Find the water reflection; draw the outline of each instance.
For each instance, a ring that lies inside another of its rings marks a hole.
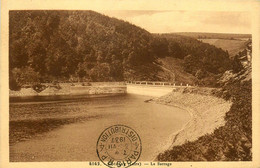
[[[10,128],[10,144],[13,145],[13,144],[21,141],[28,140],[33,137],[52,130],[66,124],[69,124],[77,122],[84,122],[91,119],[97,119],[108,115],[107,113],[113,112],[114,110],[124,106],[129,103],[139,101],[143,102],[147,97],[143,97],[123,94],[116,94],[114,95],[88,96],[38,96],[32,97],[14,98],[10,98],[10,120],[9,124]]]

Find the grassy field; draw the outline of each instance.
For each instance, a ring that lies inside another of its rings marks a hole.
[[[213,33],[197,32],[177,32],[179,33],[175,33],[173,34],[183,35],[181,36],[186,36],[198,39],[202,38],[200,39],[236,39],[247,38],[247,39],[252,37],[251,34],[241,34],[225,33]]]
[[[243,50],[243,48],[244,50],[246,46],[246,42],[245,40],[237,39],[232,40],[228,39],[198,39],[205,43],[208,43],[224,50],[227,50],[229,52],[230,56],[230,57],[234,57],[238,52]]]

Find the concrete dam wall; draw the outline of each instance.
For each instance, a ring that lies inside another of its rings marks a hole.
[[[159,97],[167,94],[172,92],[175,88],[170,86],[158,86],[136,85],[127,84],[127,93],[131,94],[135,94],[147,96]]]
[[[127,84],[126,84],[122,82],[98,82],[94,83],[94,82],[89,86],[83,86],[80,84],[76,84],[72,86],[71,84],[59,84],[60,88],[57,88],[49,86],[41,92],[37,92],[31,88],[23,88],[19,91],[9,91],[9,96],[12,97],[35,96],[41,96],[62,95],[83,95],[104,94],[120,94],[122,93],[135,94],[147,96],[159,97],[167,94],[173,91],[176,87],[172,86],[157,85]]]

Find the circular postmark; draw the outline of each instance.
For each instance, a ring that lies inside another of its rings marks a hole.
[[[127,126],[123,125],[113,125],[104,130],[101,134],[98,139],[96,148],[97,154],[99,158],[103,163],[109,167],[113,168],[118,167],[128,167],[134,164],[139,158],[141,154],[142,148],[141,140],[138,134],[131,128]]]

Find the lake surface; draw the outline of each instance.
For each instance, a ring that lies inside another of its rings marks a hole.
[[[139,160],[144,161],[151,161],[158,153],[169,138],[171,134],[181,129],[186,122],[190,119],[189,113],[185,110],[174,107],[152,103],[143,102],[151,97],[127,94],[121,95],[110,95],[98,97],[80,96],[62,96],[15,98],[10,100],[10,161],[99,161],[96,152],[96,145],[99,135],[108,127],[117,124],[122,124],[133,128],[140,136],[142,143],[142,153]]]

